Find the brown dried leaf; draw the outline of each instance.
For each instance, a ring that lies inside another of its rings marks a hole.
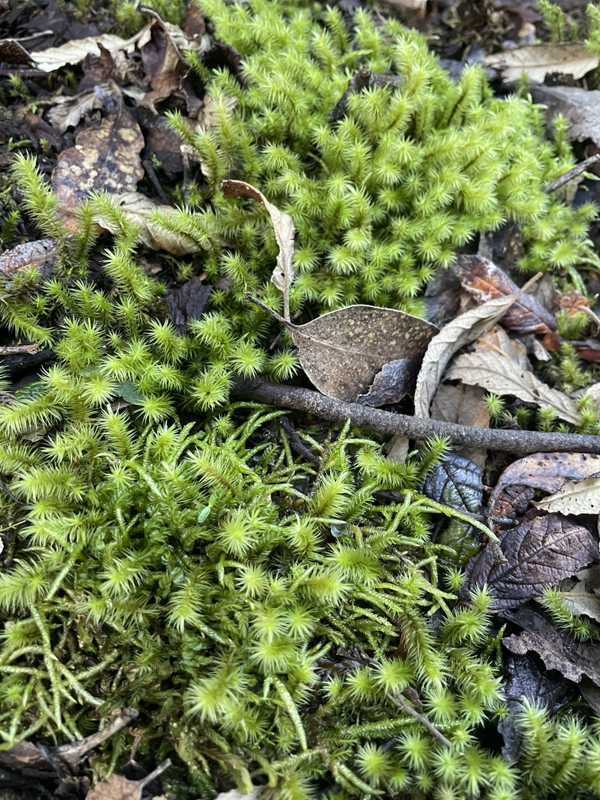
[[[305,372],[316,388],[324,394],[345,401],[353,401],[368,390],[377,374],[387,362],[403,358],[419,359],[437,329],[428,322],[398,310],[364,305],[355,305],[330,312],[302,325],[296,325],[284,321],[298,350],[299,359]]]
[[[538,653],[548,670],[557,670],[568,680],[579,683],[585,675],[592,680],[594,684],[600,685],[600,645],[577,641],[568,632],[556,627],[542,614],[536,608],[523,608],[516,611],[503,612],[503,616],[524,629],[523,633],[511,635],[502,640],[507,649],[514,653],[522,655],[530,651]]]
[[[558,491],[567,480],[581,480],[600,472],[600,455],[581,453],[536,453],[517,460],[502,473],[490,498],[489,505],[490,522],[495,517],[511,516],[512,499],[508,496],[511,487],[526,487],[532,490],[540,490],[550,493]]]
[[[504,534],[499,545],[495,543],[488,544],[469,564],[466,575],[465,596],[475,588],[487,585],[493,596],[493,608],[498,609],[515,608],[530,599],[542,594],[545,588],[558,584],[561,580],[572,575],[599,557],[598,542],[586,528],[554,513],[525,520],[517,527]]]
[[[547,497],[535,504],[538,509],[550,512],[568,515],[595,514],[600,514],[600,477],[592,477],[579,481],[569,482],[564,483],[559,491]]]
[[[565,394],[547,385],[537,378],[532,371],[523,367],[515,358],[505,352],[487,347],[477,347],[474,352],[461,355],[455,360],[446,375],[447,380],[458,380],[470,385],[477,385],[500,396],[509,395],[542,408],[550,408],[558,417],[575,425],[579,424],[581,419],[576,402]]]
[[[68,97],[58,97],[54,99],[52,108],[48,112],[47,117],[52,126],[62,133],[66,132],[69,127],[76,127],[84,115],[96,109],[115,107],[120,97],[120,91],[116,84],[112,82],[101,84],[87,91]]]
[[[402,358],[384,364],[380,371],[376,374],[368,393],[361,395],[357,398],[358,402],[372,407],[376,407],[398,403],[413,389],[419,365],[418,360],[407,358]]]
[[[289,301],[289,294],[295,275],[293,264],[295,227],[292,218],[269,202],[259,190],[247,182],[235,180],[224,180],[222,186],[223,192],[226,197],[246,197],[256,200],[264,206],[270,216],[279,250],[277,265],[272,274],[272,282],[283,292],[284,316],[286,321],[290,322]]]
[[[197,252],[200,248],[191,238],[177,232],[173,232],[159,221],[161,217],[167,218],[176,212],[171,206],[157,204],[149,198],[139,192],[129,192],[115,197],[114,202],[131,222],[139,228],[141,241],[147,246],[156,250],[162,250],[179,256]],[[97,213],[94,218],[96,223],[107,230],[115,233],[115,227],[112,220]]]
[[[442,382],[435,395],[431,407],[431,418],[470,427],[489,427],[490,417],[487,405],[485,401],[485,393],[481,388],[462,384],[453,385]],[[487,451],[475,449],[464,448],[455,451],[482,467],[486,464]]]
[[[4,278],[11,278],[20,271],[32,267],[41,267],[48,271],[52,271],[57,252],[56,243],[51,239],[45,239],[30,242],[26,242],[0,254],[0,276]]]
[[[519,288],[505,272],[488,259],[477,255],[460,255],[457,259],[455,270],[464,289],[480,304],[496,297],[518,294],[518,298],[502,319],[502,327],[520,334],[534,333],[547,336],[555,331],[556,321],[553,314],[546,309],[536,298],[525,292],[521,292]]]
[[[87,127],[77,134],[75,146],[64,150],[59,156],[52,178],[53,187],[58,197],[61,212],[68,227],[77,229],[76,211],[83,200],[93,191],[106,191],[112,194],[135,192],[138,181],[142,178],[144,173],[140,157],[144,142],[140,128],[128,111],[123,109],[118,113],[109,115],[96,127]]]
[[[480,336],[495,325],[515,302],[515,296],[496,298],[462,314],[450,322],[432,338],[426,351],[418,377],[414,399],[415,415],[427,419],[430,415],[430,405],[448,363],[457,351]]]
[[[45,72],[52,72],[65,66],[78,64],[91,54],[97,56],[101,55],[100,45],[112,54],[119,51],[132,52],[139,34],[127,40],[112,34],[103,34],[101,35],[72,40],[58,47],[53,47],[29,53],[30,62],[37,68]]]
[[[530,81],[537,83],[542,83],[547,75],[558,74],[570,75],[575,79],[579,79],[598,66],[599,61],[598,57],[591,53],[584,44],[576,43],[544,44],[521,47],[487,56],[485,62],[487,66],[501,71],[504,79],[509,82],[516,81],[523,75],[527,75]]]
[[[160,765],[152,772],[140,781],[132,781],[120,776],[114,775],[107,780],[101,782],[88,792],[85,800],[141,800],[142,794],[145,787],[151,783],[171,765],[170,759]]]
[[[547,106],[547,117],[552,119],[558,114],[564,115],[569,123],[569,138],[573,141],[583,141],[590,139],[598,146],[600,146],[600,91],[567,86],[547,86],[542,85],[532,87],[532,94],[535,101]]]

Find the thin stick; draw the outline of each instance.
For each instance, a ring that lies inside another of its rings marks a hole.
[[[600,436],[515,430],[493,429],[468,426],[388,412],[358,404],[332,399],[313,390],[287,385],[278,385],[260,381],[252,383],[239,383],[234,390],[234,395],[241,399],[250,400],[281,408],[308,413],[332,422],[343,423],[347,421],[382,435],[401,434],[417,440],[426,440],[435,435],[447,437],[453,445],[508,452],[522,455],[538,452],[583,452],[600,454]]]
[[[568,171],[553,181],[547,184],[543,189],[548,193],[552,193],[583,173],[592,165],[600,160],[600,153],[597,153],[584,160]]]
[[[104,742],[137,718],[138,714],[137,710],[133,709],[124,709],[117,714],[103,729],[79,741],[69,744],[60,746],[56,752],[59,757],[74,767],[82,760],[87,753],[104,743]]]
[[[411,703],[402,695],[395,695],[392,699],[395,704],[403,711],[419,722],[430,732],[433,737],[446,747],[450,747],[451,743],[431,722],[426,716],[417,711]]]

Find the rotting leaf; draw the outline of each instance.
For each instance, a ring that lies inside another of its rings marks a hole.
[[[54,98],[52,107],[48,112],[47,117],[52,126],[63,134],[71,127],[76,127],[84,115],[93,110],[106,108],[114,110],[120,99],[120,90],[114,82],[110,82],[98,85],[91,89],[72,96]]]
[[[355,401],[359,395],[366,393],[384,364],[401,358],[418,359],[438,329],[424,320],[398,310],[365,305],[354,305],[327,313],[302,325],[295,325],[275,315],[287,328],[297,349],[300,362],[305,372],[316,388],[325,395],[344,401]]]
[[[109,115],[96,127],[87,127],[78,133],[75,146],[67,149],[60,153],[52,178],[53,187],[58,197],[60,210],[68,228],[77,230],[76,212],[80,204],[92,191],[106,191],[112,194],[119,194],[135,191],[138,182],[144,175],[140,154],[144,146],[143,134],[128,110],[123,109],[117,113]]]
[[[485,393],[481,388],[462,384],[441,383],[431,403],[430,418],[471,427],[489,427],[490,415],[485,399]],[[478,449],[466,448],[456,449],[457,453],[474,462],[483,468],[487,457],[487,451]]]
[[[600,477],[591,477],[580,481],[568,481],[564,483],[559,491],[547,497],[535,504],[538,509],[550,512],[571,515],[592,514],[596,515],[600,514]]]
[[[176,213],[173,207],[165,205],[158,205],[148,197],[138,192],[129,192],[112,197],[116,206],[123,212],[127,219],[138,227],[141,241],[147,246],[156,250],[163,250],[173,255],[180,256],[195,253],[200,249],[194,240],[182,233],[173,231],[166,225],[161,223],[161,216],[168,224],[168,217]],[[97,212],[94,217],[95,222],[102,227],[114,233],[116,229],[112,220]]]
[[[570,140],[582,142],[591,139],[596,145],[600,147],[600,91],[568,86],[547,86],[542,85],[532,87],[532,94],[535,101],[546,106],[548,118],[552,119],[559,114],[563,115],[569,123],[568,135]]]
[[[493,608],[497,610],[514,608],[533,598],[542,594],[545,588],[556,585],[563,579],[572,575],[599,557],[598,543],[588,529],[558,515],[549,514],[524,520],[521,524],[505,533],[498,544],[489,544],[468,564],[464,594],[465,598],[474,588],[488,586],[493,596]]]
[[[556,323],[554,315],[545,308],[535,297],[521,290],[505,272],[488,259],[478,255],[460,255],[454,268],[463,288],[481,304],[495,297],[508,296],[518,293],[518,298],[503,317],[501,323],[504,328],[520,334],[534,333],[545,336],[546,346],[550,349],[557,349],[559,340],[555,333]]]
[[[51,273],[53,269],[57,253],[57,246],[55,241],[51,239],[43,239],[20,244],[0,255],[0,277],[9,279],[19,272],[32,267],[40,268],[42,272]]]
[[[170,291],[166,298],[170,318],[180,334],[185,332],[189,323],[200,318],[209,299],[212,289],[210,285],[203,283],[201,279],[196,276],[177,288]]]
[[[375,375],[373,382],[368,392],[358,397],[358,402],[373,407],[395,404],[401,401],[414,387],[419,365],[418,360],[407,358],[402,358],[385,363],[380,371]]]
[[[142,793],[145,787],[151,783],[171,765],[171,761],[167,759],[148,775],[139,781],[131,781],[122,776],[113,775],[111,778],[101,782],[88,792],[85,800],[141,800]]]
[[[531,454],[512,463],[501,475],[490,497],[489,508],[490,527],[494,528],[492,523],[495,517],[511,516],[513,501],[508,493],[511,488],[518,487],[530,489],[533,498],[533,490],[541,490],[548,493],[557,492],[568,480],[582,480],[600,472],[600,455],[556,452]]]
[[[276,267],[272,274],[272,281],[283,294],[284,317],[286,321],[290,322],[289,294],[295,275],[293,264],[295,228],[292,218],[269,202],[259,190],[247,182],[235,180],[224,180],[222,185],[223,192],[226,197],[246,197],[256,200],[264,206],[270,216],[279,250]]]
[[[590,592],[587,588],[585,581],[578,581],[569,591],[561,591],[561,597],[571,612],[577,615],[584,615],[600,623],[600,598],[597,593]]]
[[[521,655],[532,652],[539,655],[547,669],[557,671],[570,681],[578,684],[585,675],[596,685],[600,687],[600,644],[577,641],[566,631],[555,626],[537,609],[530,607],[502,612],[505,618],[524,629],[521,633],[511,635],[503,639],[503,644],[510,652]]]
[[[538,379],[532,371],[526,368],[511,354],[499,349],[484,346],[478,347],[472,352],[460,355],[453,363],[445,377],[449,380],[458,380],[470,385],[476,385],[501,396],[509,395],[542,408],[549,408],[560,418],[574,425],[580,424],[581,420],[576,401],[560,391],[549,386]]]
[[[430,415],[430,405],[448,363],[458,350],[479,337],[499,321],[516,300],[516,296],[495,298],[458,316],[438,332],[430,341],[418,376],[414,400],[415,415],[427,419]]]
[[[127,40],[112,34],[101,34],[103,35],[74,39],[58,47],[52,47],[41,50],[30,52],[21,44],[14,40],[4,40],[0,42],[0,57],[4,62],[16,64],[27,64],[45,72],[52,72],[68,65],[75,65],[81,62],[90,54],[98,56],[101,54],[101,46],[111,53],[120,51],[133,52],[139,33]]]
[[[542,83],[547,76],[553,74],[571,75],[576,80],[581,78],[599,65],[599,58],[595,55],[583,43],[569,43],[561,44],[553,43],[521,47],[490,55],[485,58],[486,65],[501,72],[504,79],[509,82],[518,80],[522,75],[526,75],[531,82]]]

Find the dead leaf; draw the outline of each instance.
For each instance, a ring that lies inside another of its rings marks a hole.
[[[143,789],[151,783],[171,765],[170,759],[161,764],[152,772],[144,778],[138,781],[132,781],[120,776],[114,775],[107,780],[101,782],[88,792],[85,800],[141,800]]]
[[[573,141],[578,141],[582,142],[588,139],[592,140],[596,145],[600,147],[600,91],[568,86],[547,86],[542,85],[532,87],[531,91],[535,101],[546,106],[547,110],[547,116],[550,121],[557,115],[561,114],[569,121],[569,138]]]
[[[43,272],[52,273],[57,253],[57,245],[53,239],[44,239],[24,243],[16,246],[0,255],[0,276],[4,278],[11,278],[20,271],[34,267],[42,268]]]
[[[260,790],[256,789],[249,794],[243,794],[237,790],[232,790],[225,792],[220,793],[216,796],[215,800],[257,800],[259,791]]]
[[[139,228],[141,241],[147,246],[156,250],[162,250],[178,256],[194,253],[200,249],[196,242],[184,234],[170,230],[165,224],[161,224],[161,216],[168,222],[168,217],[176,213],[173,207],[165,205],[157,205],[149,198],[139,192],[130,192],[112,197],[113,202],[124,214],[129,220]],[[97,212],[94,217],[95,222],[102,227],[114,233],[116,229],[112,220]]]
[[[575,350],[579,357],[591,363],[600,363],[600,341],[593,339],[589,339],[585,340],[579,341],[572,340],[569,343]]]
[[[270,216],[279,250],[277,264],[272,275],[272,281],[283,294],[284,317],[286,321],[290,322],[289,294],[295,275],[293,264],[295,227],[292,218],[269,202],[263,194],[253,186],[243,181],[231,180],[225,180],[222,184],[223,194],[227,197],[246,197],[254,199],[263,205]]]
[[[490,498],[489,509],[490,527],[494,528],[492,522],[495,517],[511,517],[513,509],[513,500],[509,493],[512,487],[530,488],[532,498],[534,490],[540,490],[550,493],[556,492],[569,480],[581,480],[600,472],[600,455],[581,453],[549,453],[532,454],[513,462],[501,475]]]
[[[92,191],[106,191],[112,194],[134,192],[138,182],[144,175],[140,154],[145,144],[140,128],[128,111],[123,109],[118,113],[109,115],[103,119],[99,126],[85,128],[78,133],[75,146],[64,150],[59,156],[52,178],[53,187],[58,197],[60,210],[67,226],[73,230],[77,229],[76,213],[79,206]]]
[[[501,72],[504,79],[509,82],[516,81],[523,75],[527,75],[530,81],[541,84],[547,76],[553,74],[571,75],[576,81],[598,66],[600,60],[584,44],[576,43],[558,44],[554,43],[521,47],[490,55],[485,58],[486,65]]]
[[[510,621],[524,629],[522,633],[512,635],[503,639],[503,643],[509,651],[522,655],[531,651],[540,656],[547,669],[558,671],[568,680],[578,684],[585,675],[600,687],[600,644],[577,641],[567,632],[555,626],[540,612],[534,608],[528,607],[502,613]]]
[[[360,394],[366,393],[384,364],[401,358],[418,359],[437,329],[428,322],[398,310],[365,305],[355,305],[330,312],[302,325],[296,325],[278,317],[285,324],[298,351],[299,360],[305,372],[316,388],[325,395],[345,401],[355,401]]]
[[[376,407],[398,403],[413,389],[419,365],[418,359],[402,358],[384,364],[380,371],[375,376],[368,393],[358,396],[357,401],[365,405]]]
[[[97,56],[101,55],[101,46],[111,54],[120,51],[132,52],[139,34],[127,40],[112,34],[101,35],[71,40],[60,46],[29,52],[19,43],[14,40],[3,40],[0,44],[0,58],[8,63],[19,64],[27,64],[45,72],[52,72],[65,66],[78,64],[91,54]]]
[[[54,99],[52,108],[48,112],[47,116],[52,126],[63,133],[67,131],[69,127],[76,127],[84,116],[92,110],[101,109],[115,110],[120,97],[120,91],[116,84],[112,82],[101,84],[90,90],[68,97],[58,97]]]
[[[430,418],[471,427],[489,428],[490,417],[487,405],[485,401],[485,392],[478,387],[461,384],[454,385],[443,382],[438,388],[431,405]],[[462,448],[455,451],[461,455],[484,468],[488,451],[471,448]]]
[[[586,586],[584,582],[579,582],[571,589],[560,593],[561,597],[571,612],[577,615],[585,615],[600,623],[600,597],[596,594],[590,592],[586,590]]]
[[[488,259],[477,255],[458,255],[455,270],[463,287],[479,304],[496,297],[518,294],[518,298],[505,314],[501,323],[504,328],[520,334],[532,333],[555,338],[556,321],[553,314],[546,309],[536,298],[520,289],[505,272]],[[557,340],[554,349],[559,345]]]
[[[592,514],[596,515],[600,514],[600,477],[591,477],[580,481],[566,482],[557,493],[552,494],[535,504],[538,509],[560,514],[571,515]]]
[[[386,455],[389,460],[397,463],[404,464],[408,456],[410,442],[408,438],[400,434],[396,434],[389,442]]]
[[[177,329],[182,334],[186,332],[189,323],[200,318],[209,299],[212,289],[210,285],[203,283],[199,277],[194,277],[176,289],[171,289],[166,298],[170,318]]]
[[[384,0],[386,5],[405,10],[415,12],[422,16],[425,12],[427,4],[427,0]]]
[[[486,586],[492,592],[494,609],[508,609],[516,607],[533,598],[541,595],[547,586],[554,586],[598,558],[599,552],[597,541],[586,528],[554,513],[525,520],[517,527],[510,530],[503,535],[499,543],[488,544],[469,564],[466,572],[465,597],[475,588]]]
[[[526,368],[512,355],[495,348],[485,347],[477,347],[473,352],[460,355],[455,360],[446,374],[447,380],[457,380],[470,385],[476,385],[501,396],[509,395],[542,408],[549,408],[559,417],[574,425],[579,424],[581,420],[576,401],[539,380],[531,370]]]
[[[448,363],[456,352],[494,326],[515,302],[516,296],[495,298],[460,315],[450,322],[430,340],[418,377],[414,399],[415,415],[427,419],[430,415],[430,405]]]

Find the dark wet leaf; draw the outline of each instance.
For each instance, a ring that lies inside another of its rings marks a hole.
[[[532,87],[532,94],[535,101],[547,107],[547,117],[551,120],[558,114],[563,115],[569,121],[568,134],[570,140],[583,142],[590,138],[596,145],[600,147],[600,91],[568,86],[547,86],[542,85]]]
[[[569,343],[575,350],[578,356],[584,360],[593,363],[600,363],[600,341],[596,339],[586,339],[588,340],[576,341],[570,341]]]
[[[485,401],[485,393],[482,389],[464,384],[455,385],[442,382],[435,395],[431,407],[431,418],[472,427],[489,427],[490,417],[487,405]],[[455,450],[458,454],[473,461],[483,468],[487,457],[487,451],[465,448]]]
[[[209,299],[213,287],[202,282],[200,278],[194,277],[181,286],[170,291],[166,298],[170,318],[179,332],[184,334],[189,323],[200,318]]]
[[[490,543],[470,562],[467,569],[464,596],[477,587],[487,586],[493,596],[493,606],[496,610],[514,608],[535,597],[540,596],[547,587],[557,585],[561,580],[575,574],[599,557],[598,542],[586,528],[558,515],[550,514],[524,520],[519,526],[505,533],[499,543]]]
[[[461,283],[451,268],[443,270],[439,270],[428,284],[425,293],[425,315],[428,321],[441,328],[453,319],[459,314],[461,294]]]
[[[521,655],[531,652],[538,654],[548,670],[556,670],[568,680],[578,684],[586,675],[596,686],[600,686],[600,644],[577,641],[568,632],[556,627],[537,608],[528,607],[502,613],[504,617],[524,630],[520,633],[513,634],[503,639],[503,643],[510,652]]]
[[[500,720],[498,728],[504,740],[502,752],[503,757],[512,762],[517,762],[521,749],[522,737],[518,724],[518,717],[523,708],[523,701],[527,700],[538,705],[544,706],[551,713],[556,713],[567,701],[569,694],[569,686],[557,676],[545,672],[530,655],[518,656],[509,654],[506,659],[505,666],[507,676],[504,688],[505,701],[508,711],[507,715]]]
[[[376,374],[368,393],[361,395],[357,398],[358,402],[372,407],[376,407],[398,403],[413,390],[419,366],[419,359],[402,358],[389,362],[382,367],[380,371]]]

